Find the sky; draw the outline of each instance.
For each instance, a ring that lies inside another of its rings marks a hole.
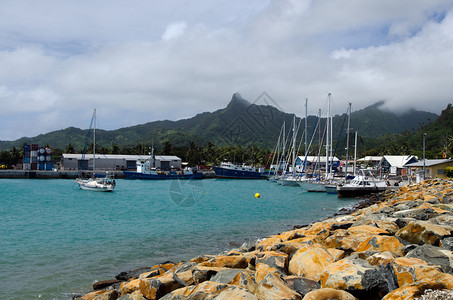
[[[345,114],[349,102],[354,112],[384,99],[386,108],[399,113],[411,108],[440,114],[453,99],[453,1],[448,0],[209,0],[0,0],[0,140],[14,140],[25,136],[29,137],[69,127],[89,128],[93,109],[97,110],[97,128],[109,130],[160,120],[177,120],[192,117],[201,112],[210,112],[226,107],[235,92],[252,103],[274,105],[288,113],[305,117],[305,99],[308,99],[308,113],[315,116],[320,108],[325,113],[327,94],[331,93],[331,114]]]

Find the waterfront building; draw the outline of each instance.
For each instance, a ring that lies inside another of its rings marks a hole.
[[[95,162],[96,170],[135,170],[137,165],[137,161],[143,161],[150,159],[151,155],[126,155],[104,154],[96,154],[96,160]],[[93,154],[62,154],[60,165],[61,170],[93,170]],[[180,158],[176,156],[156,155],[155,157],[156,165],[155,167],[162,170],[170,170],[174,169],[177,170],[181,169],[182,163]]]

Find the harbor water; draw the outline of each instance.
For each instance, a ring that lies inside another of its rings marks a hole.
[[[350,206],[358,200],[338,199],[336,195],[304,192],[300,187],[286,187],[263,180],[175,180],[171,181],[117,180],[116,191],[109,193],[99,193],[80,190],[71,179],[0,179],[0,283],[0,299],[69,299],[90,290],[93,283],[99,280],[112,279],[122,271],[153,265],[166,261],[181,261],[205,254],[216,254],[239,246],[245,242],[253,242],[260,238],[291,229],[295,225],[307,224],[332,215],[340,208]]]

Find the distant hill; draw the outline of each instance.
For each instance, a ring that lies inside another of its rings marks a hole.
[[[111,148],[114,144],[120,147],[132,147],[142,144],[150,145],[154,143],[157,148],[162,147],[164,142],[169,142],[173,145],[178,146],[188,145],[191,141],[201,146],[211,142],[218,146],[233,144],[246,146],[254,143],[260,147],[273,148],[284,121],[288,132],[293,120],[294,114],[285,113],[273,106],[252,104],[236,93],[226,107],[213,112],[206,112],[198,114],[192,118],[175,121],[163,120],[108,131],[96,129],[96,141],[98,146]],[[437,119],[438,115],[426,112],[412,110],[400,115],[381,109],[382,101],[361,110],[352,112],[351,117],[351,126],[353,131],[358,131],[361,136],[373,138],[386,134],[397,134],[407,131],[413,131]],[[15,147],[20,147],[25,143],[35,143],[41,145],[50,145],[55,148],[64,149],[71,143],[78,152],[84,147],[88,131],[70,127],[29,138],[23,138],[13,141],[0,141],[4,151]],[[336,139],[339,131],[345,119],[346,114],[334,116],[334,139]],[[309,135],[315,124],[316,116],[308,116]],[[300,122],[300,118],[296,118],[296,122]],[[303,121],[301,127],[305,126]]]

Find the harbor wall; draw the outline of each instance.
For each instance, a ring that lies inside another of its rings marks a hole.
[[[76,171],[57,171],[35,170],[0,170],[0,178],[20,179],[28,178],[41,179],[74,179],[78,177],[79,173]],[[109,173],[114,174],[115,178],[124,178],[124,174],[120,171],[114,171]],[[98,174],[103,174],[103,172],[95,172]]]

